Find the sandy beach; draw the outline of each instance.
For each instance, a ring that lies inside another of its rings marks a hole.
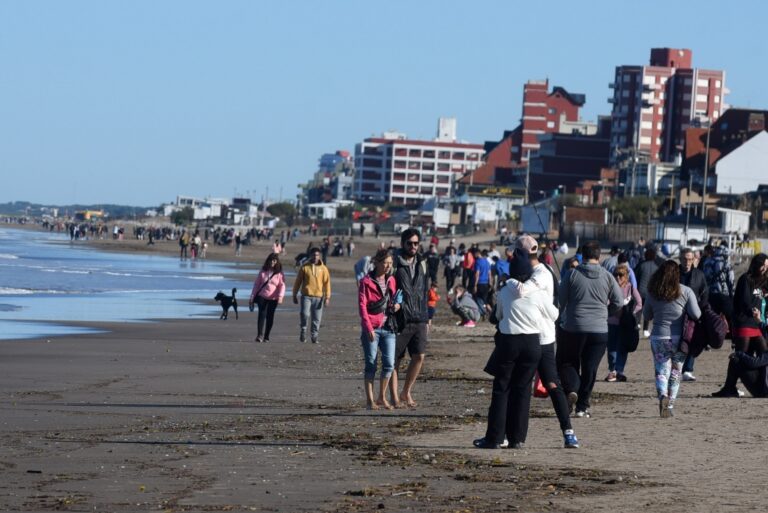
[[[0,342],[0,511],[337,511],[341,512],[394,511],[453,512],[738,511],[763,510],[763,475],[765,432],[761,422],[768,414],[768,401],[757,399],[710,399],[724,379],[728,349],[706,352],[696,361],[697,382],[683,382],[674,419],[663,420],[658,415],[650,350],[646,339],[627,362],[628,383],[596,383],[592,418],[573,420],[583,448],[565,451],[549,399],[534,399],[529,436],[524,450],[478,451],[470,443],[484,432],[492,380],[481,370],[492,348],[492,327],[486,323],[472,329],[456,327],[445,304],[440,304],[422,377],[414,390],[418,408],[375,412],[364,410],[361,349],[352,265],[357,258],[330,258],[334,295],[324,316],[320,345],[298,343],[298,312],[289,299],[279,307],[271,343],[254,344],[256,315],[247,311],[247,291],[242,292],[240,320],[219,321],[217,304],[211,302],[210,318],[143,323],[92,324],[110,330],[106,333]],[[260,266],[268,251],[267,243],[246,247],[238,259],[229,247],[209,249],[208,258]],[[148,247],[145,241],[89,241],[100,249],[178,254],[173,240]],[[291,244],[285,261],[290,267],[297,248],[305,249],[307,238]],[[356,240],[359,254],[371,250],[375,239]],[[598,378],[607,373],[604,359]]]

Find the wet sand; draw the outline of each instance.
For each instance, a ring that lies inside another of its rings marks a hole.
[[[487,323],[472,329],[458,328],[441,303],[424,373],[414,392],[418,408],[371,412],[364,409],[359,329],[351,267],[355,259],[330,259],[335,295],[324,316],[320,345],[298,343],[298,312],[289,300],[279,307],[271,343],[254,344],[256,315],[241,307],[240,320],[218,321],[218,305],[211,303],[211,318],[140,324],[92,324],[109,329],[109,333],[0,342],[0,510],[9,511],[383,511],[471,512],[506,511],[741,511],[762,509],[763,467],[765,434],[761,423],[768,413],[768,401],[757,399],[712,399],[704,397],[722,384],[728,350],[706,352],[696,363],[696,383],[682,383],[675,419],[660,420],[654,395],[653,369],[647,340],[628,361],[629,383],[596,383],[592,419],[573,419],[583,448],[565,451],[549,399],[535,399],[526,450],[481,451],[471,447],[471,440],[483,434],[492,381],[481,370],[490,352],[492,329]],[[261,263],[267,248],[245,247],[242,260]],[[98,245],[124,251],[132,242],[105,242]],[[166,251],[178,251],[170,241]],[[604,361],[598,379],[606,373]]]

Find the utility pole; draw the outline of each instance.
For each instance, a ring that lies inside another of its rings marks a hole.
[[[529,190],[530,168],[530,150],[528,150],[527,153],[526,169],[525,190],[524,204],[528,205],[529,199]]]
[[[706,147],[705,151],[704,174],[704,178],[702,192],[702,219],[705,220],[706,218],[706,202],[707,180],[709,161],[710,136],[711,130],[711,121],[710,121],[707,128]]]

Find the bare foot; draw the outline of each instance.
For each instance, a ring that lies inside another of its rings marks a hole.
[[[375,403],[367,403],[367,409],[370,410],[380,410],[379,405],[374,402]]]
[[[407,407],[412,408],[417,406],[417,404],[410,395],[411,394],[403,395],[401,393],[400,400],[400,401],[406,405]]]
[[[388,410],[392,410],[394,408],[393,407],[390,403],[385,400],[376,400],[376,405]]]

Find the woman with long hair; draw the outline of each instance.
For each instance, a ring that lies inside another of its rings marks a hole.
[[[622,339],[628,335],[621,330],[620,323],[623,309],[608,318],[608,332],[607,355],[609,372],[604,381],[611,382],[623,382],[627,381],[624,371],[628,354]],[[625,264],[620,264],[614,269],[613,274],[622,292],[623,301],[626,307],[634,298],[635,304],[632,314],[637,315],[642,309],[642,299],[637,289],[629,281],[629,267]]]
[[[660,417],[665,418],[672,417],[674,404],[678,393],[682,370],[686,355],[679,349],[685,314],[695,320],[702,315],[694,292],[685,285],[680,284],[680,273],[678,263],[668,259],[653,274],[650,278],[643,308],[644,319],[653,320],[650,342],[654,360]]]
[[[768,344],[765,339],[763,329],[766,324],[766,297],[768,293],[768,255],[761,253],[754,256],[751,261],[748,270],[739,279],[736,286],[733,303],[734,307],[734,325],[732,329],[734,349],[738,353],[746,353],[752,356],[759,356],[768,350]],[[736,385],[739,378],[735,361],[732,357],[729,361],[727,376],[725,383],[720,390],[711,395],[715,397],[740,397]]]
[[[361,340],[365,364],[364,369],[364,384],[367,408],[373,410],[381,408],[392,409],[392,405],[386,400],[385,395],[394,369],[395,357],[396,334],[388,322],[388,317],[398,311],[400,307],[396,299],[396,281],[392,274],[393,258],[388,249],[379,249],[371,261],[375,268],[359,281],[358,303],[362,329]],[[374,381],[377,368],[377,353],[381,351],[381,368],[378,398],[374,399]]]
[[[275,312],[277,305],[282,303],[285,292],[285,285],[284,276],[278,254],[273,252],[269,254],[254,283],[248,306],[252,311],[254,306],[258,306],[258,320],[257,324],[258,330],[255,342],[268,342],[274,319]]]

